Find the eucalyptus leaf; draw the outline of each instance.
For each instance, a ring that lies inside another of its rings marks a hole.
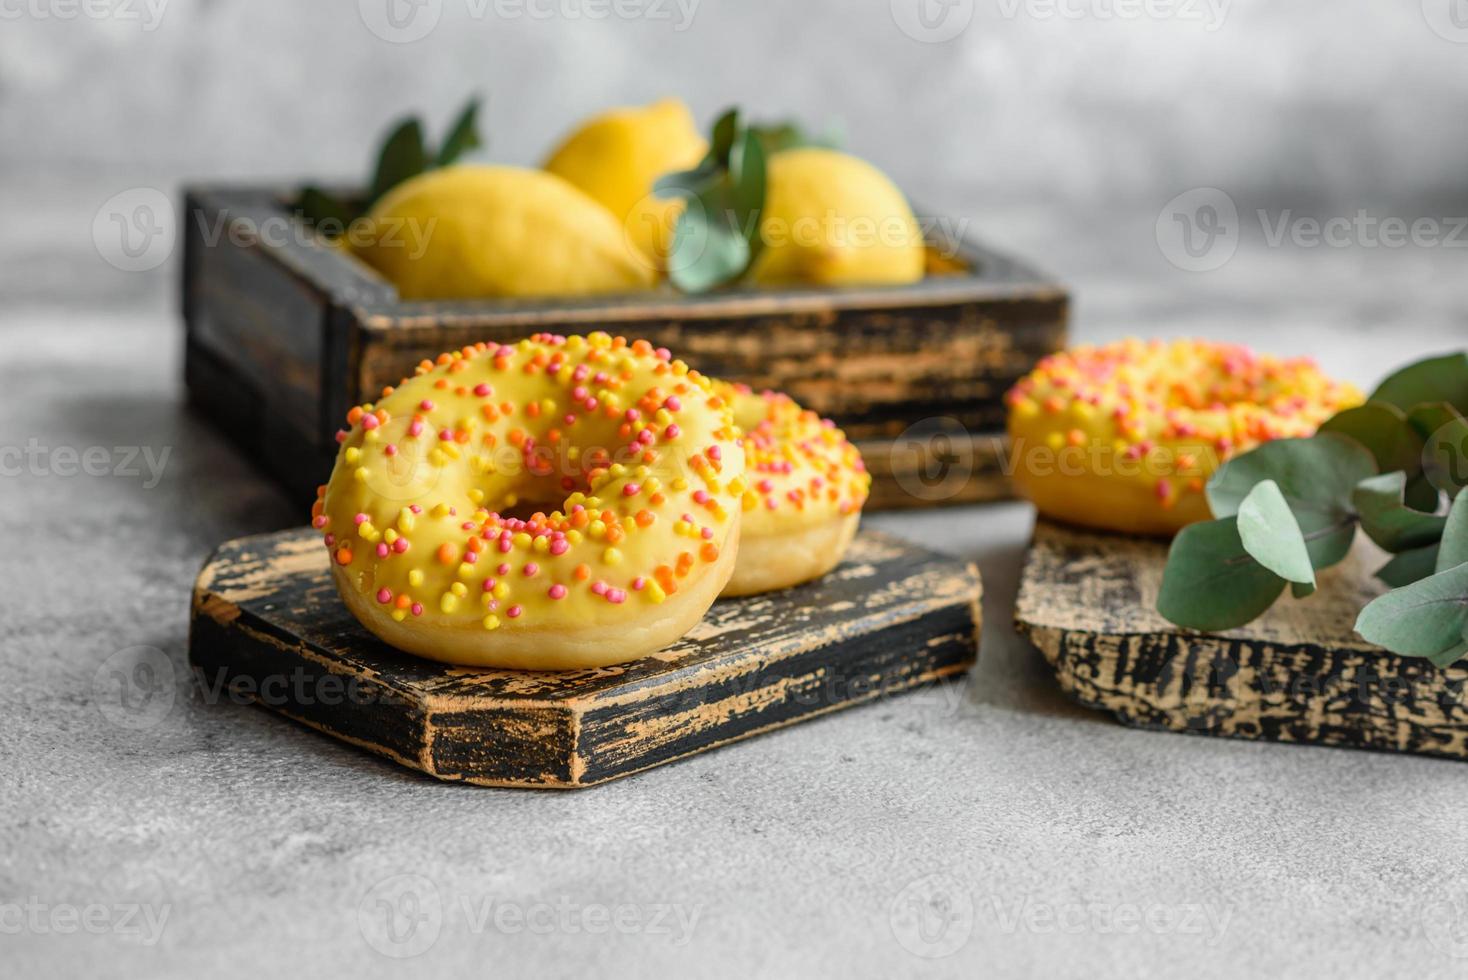
[[[1376,459],[1379,473],[1401,470],[1413,475],[1420,471],[1424,439],[1409,422],[1407,414],[1401,409],[1387,402],[1368,402],[1357,407],[1338,413],[1321,425],[1320,431],[1336,433],[1354,439],[1368,449]]]
[[[1439,553],[1434,568],[1439,573],[1468,562],[1468,495],[1459,495],[1449,511],[1442,534]]]
[[[478,98],[472,98],[459,115],[440,148],[436,160],[436,165],[441,167],[450,165],[460,158],[463,154],[483,145],[477,126],[477,115],[480,105]]]
[[[673,198],[704,195],[716,187],[720,179],[721,169],[705,160],[692,170],[675,172],[663,175],[654,182],[653,189],[658,196]]]
[[[1302,531],[1279,487],[1273,480],[1264,480],[1256,485],[1241,504],[1237,516],[1237,525],[1243,548],[1261,565],[1288,581],[1315,586],[1315,573]]]
[[[1468,654],[1468,638],[1464,641],[1440,653],[1428,658],[1436,667],[1443,668],[1450,666]]]
[[[380,151],[370,190],[369,207],[395,186],[423,172],[427,167],[427,154],[425,149],[421,122],[416,118],[410,118],[400,123],[386,139]]]
[[[749,130],[761,143],[766,155],[772,155],[789,150],[810,147],[832,149],[840,149],[845,140],[837,127],[830,126],[820,135],[811,135],[798,123],[788,120],[778,123],[749,126]]]
[[[1303,582],[1291,582],[1290,587],[1292,595],[1295,599],[1304,599],[1315,593],[1317,587],[1314,582],[1305,583]]]
[[[1211,478],[1205,491],[1215,518],[1233,516],[1254,487],[1266,479],[1275,481],[1305,537],[1314,568],[1320,570],[1340,562],[1349,551],[1355,532],[1355,509],[1351,498],[1356,484],[1378,472],[1370,451],[1348,437],[1326,434],[1307,439],[1287,439],[1271,441],[1226,462]]]
[[[1444,491],[1452,498],[1456,499],[1464,487],[1468,487],[1468,420],[1454,411],[1450,413],[1434,412],[1430,421],[1441,422],[1426,435],[1426,444],[1423,455],[1423,467],[1425,478],[1437,489]],[[1425,424],[1429,421],[1426,411],[1417,417]]]
[[[1376,577],[1394,588],[1398,588],[1428,577],[1435,573],[1439,550],[1439,545],[1436,543],[1404,551],[1396,555],[1376,572]]]
[[[1427,513],[1433,513],[1438,509],[1441,499],[1439,490],[1426,475],[1419,473],[1409,479],[1404,490],[1404,503],[1413,509]]]
[[[1468,352],[1459,352],[1423,360],[1398,370],[1382,382],[1371,396],[1371,400],[1388,402],[1407,412],[1423,402],[1446,402],[1452,405],[1461,413],[1468,414]]]
[[[1360,517],[1362,528],[1373,541],[1386,550],[1395,553],[1435,543],[1442,534],[1445,518],[1413,509],[1404,502],[1407,475],[1399,471],[1369,478],[1359,483],[1352,498]]]
[[[1442,666],[1441,658],[1463,644],[1468,623],[1468,564],[1461,565],[1377,597],[1362,610],[1355,627],[1364,638],[1400,655],[1431,658]],[[1461,654],[1461,650],[1451,658],[1455,661]]]
[[[314,226],[323,227],[331,226],[335,234],[343,233],[355,218],[359,216],[357,209],[313,185],[307,185],[301,191],[295,207],[303,219]]]
[[[1463,415],[1448,402],[1437,402],[1435,403],[1424,403],[1413,407],[1407,414],[1409,422],[1425,442],[1436,431],[1456,419],[1462,419]]]
[[[715,122],[712,128],[708,158],[716,162],[721,166],[727,167],[729,159],[739,127],[739,112],[737,108],[729,108]]]
[[[1180,626],[1207,631],[1228,629],[1247,623],[1267,610],[1283,591],[1286,581],[1257,562],[1245,549],[1240,535],[1237,517],[1189,525],[1178,534],[1171,545],[1157,602],[1157,610],[1163,617]]]

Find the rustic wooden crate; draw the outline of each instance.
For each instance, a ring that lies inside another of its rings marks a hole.
[[[1168,624],[1154,609],[1167,552],[1167,542],[1082,531],[1040,521],[1026,562],[1016,608],[1016,624],[1045,654],[1063,690],[1084,705],[1107,711],[1130,726],[1192,734],[1406,752],[1468,760],[1468,666],[1439,669],[1424,659],[1399,657],[1364,640],[1352,630],[1359,609],[1386,588],[1373,574],[1388,557],[1363,537],[1345,562],[1321,574],[1318,592],[1301,602],[1284,598],[1256,622],[1214,635],[1194,632]]]
[[[477,341],[512,341],[539,330],[567,333],[604,329],[666,346],[707,374],[787,392],[811,409],[836,420],[860,447],[875,476],[872,508],[997,499],[1009,493],[999,462],[1004,390],[1065,341],[1069,299],[1063,288],[1015,261],[967,241],[953,245],[967,270],[933,277],[907,287],[734,289],[696,297],[668,291],[577,300],[401,302],[390,284],[345,252],[292,229],[282,192],[267,188],[197,187],[185,193],[183,311],[186,328],[186,378],[191,401],[294,493],[307,499],[328,474],[336,449],[333,436],[350,406],[376,397],[383,386],[398,383],[421,359]]]
[[[205,692],[232,692],[326,733],[441,779],[496,786],[573,788],[591,785],[963,672],[975,662],[979,637],[981,584],[973,567],[871,531],[859,534],[843,563],[817,582],[761,596],[719,601],[687,636],[660,653],[626,665],[582,671],[536,672],[454,668],[397,652],[364,630],[340,601],[317,533],[303,529],[228,541],[210,558],[196,581],[188,656]]]

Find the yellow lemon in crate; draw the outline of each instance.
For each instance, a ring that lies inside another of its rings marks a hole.
[[[659,268],[665,266],[677,217],[683,206],[682,200],[653,195],[653,183],[662,175],[695,167],[707,151],[707,143],[698,132],[688,107],[678,99],[665,99],[643,107],[616,108],[593,117],[569,136],[545,163],[545,170],[560,176],[600,202],[623,222],[630,240]]]
[[[760,228],[762,247],[749,272],[752,281],[767,285],[798,283],[839,285],[911,283],[924,277],[925,251],[918,223],[902,193],[883,172],[865,161],[838,151],[822,148],[799,148],[776,153],[768,159],[766,195]]]
[[[647,289],[655,284],[655,274],[628,243],[620,221],[601,204],[559,177],[542,171],[502,166],[451,166],[413,177],[389,191],[348,234],[355,253],[396,285],[403,299],[442,299],[589,295]]]

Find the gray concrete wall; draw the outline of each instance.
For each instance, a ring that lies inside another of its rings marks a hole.
[[[486,93],[494,158],[533,163],[575,118],[605,105],[681,93],[704,120],[732,101],[766,114],[845,120],[850,146],[891,170],[914,197],[1164,201],[1185,188],[1215,184],[1239,195],[1385,204],[1468,197],[1468,8],[1459,0],[640,0],[0,0],[0,173],[11,179],[46,172],[110,178],[138,172],[165,177],[354,174],[379,128],[398,113],[426,108],[439,125],[471,89]],[[388,4],[396,5],[401,28],[387,20]]]

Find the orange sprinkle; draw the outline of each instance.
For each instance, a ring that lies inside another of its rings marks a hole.
[[[353,553],[350,548],[343,546],[336,551],[336,559],[339,565],[347,565],[351,563],[353,559]]]
[[[590,577],[591,569],[587,564],[583,563],[577,565],[573,572],[573,577],[579,581],[584,581]]]
[[[436,557],[439,562],[446,565],[452,565],[458,563],[458,553],[452,543],[446,542],[439,547],[436,553]]]
[[[704,561],[711,563],[717,561],[719,554],[719,549],[711,541],[704,544],[700,550],[700,555]]]

